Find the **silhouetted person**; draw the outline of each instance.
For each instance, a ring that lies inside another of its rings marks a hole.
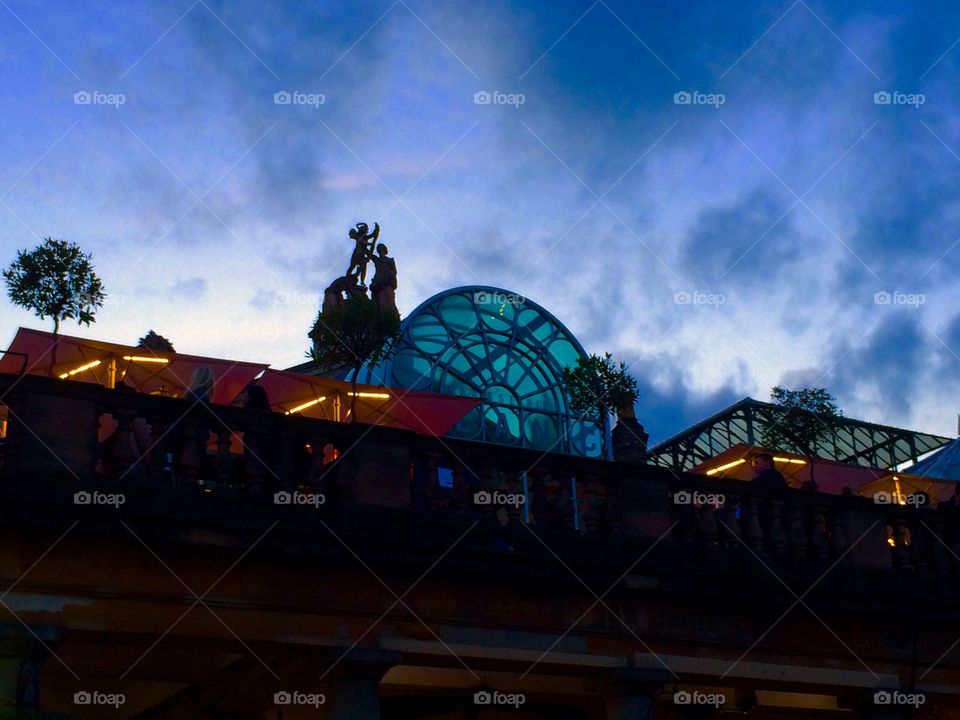
[[[949,512],[956,512],[960,511],[960,483],[955,483],[953,495],[949,498],[938,503],[937,509]]]
[[[754,473],[752,480],[754,484],[766,487],[779,487],[784,488],[788,487],[787,483],[784,477],[774,466],[773,457],[770,453],[762,452],[754,456],[752,462]]]

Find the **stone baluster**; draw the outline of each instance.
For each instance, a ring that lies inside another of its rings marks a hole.
[[[836,557],[842,555],[847,548],[848,541],[847,536],[846,529],[841,518],[838,514],[832,518],[832,525],[830,529],[830,551]]]
[[[759,515],[759,500],[755,497],[748,497],[747,503],[745,527],[746,543],[754,552],[761,553],[764,551],[764,530],[761,525]]]
[[[929,532],[925,528],[922,532],[930,533],[933,537],[929,537],[930,555],[930,568],[933,573],[937,575],[941,575],[949,573],[949,564],[946,549],[941,541],[944,537],[944,525],[927,523],[930,528]]]
[[[738,549],[742,546],[738,539],[742,537],[742,531],[740,523],[737,517],[737,510],[739,503],[739,496],[727,495],[723,506],[722,521],[726,527],[721,529],[720,536],[723,540],[724,546],[729,549]]]
[[[675,511],[677,520],[677,525],[675,535],[679,542],[687,546],[692,545],[696,531],[697,518],[695,509],[692,502],[692,493],[684,490],[681,490],[674,493],[671,497]]]
[[[309,486],[313,491],[327,494],[329,488],[328,477],[328,470],[330,470],[330,466],[324,464],[324,459],[325,447],[328,443],[327,439],[323,436],[315,434],[311,437],[310,446],[311,457],[310,462],[310,467],[307,480]]]
[[[257,498],[267,496],[268,471],[264,464],[263,454],[265,449],[264,438],[260,429],[247,427],[244,431],[246,491]]]
[[[302,441],[298,435],[291,433],[283,433],[279,439],[281,443],[281,456],[278,471],[281,489],[288,492],[295,491],[300,484],[300,479],[297,464],[297,457]]]
[[[126,478],[140,459],[139,454],[136,449],[136,443],[133,426],[135,415],[134,411],[127,409],[117,409],[112,413],[118,425],[109,440],[107,453],[103,460],[105,474],[112,479]]]
[[[909,546],[912,565],[917,571],[925,573],[929,571],[930,567],[929,558],[929,547],[926,536],[926,530],[920,522],[913,522],[910,527],[910,535],[911,541]]]
[[[786,544],[787,538],[784,530],[782,517],[783,513],[783,502],[779,500],[771,500],[770,504],[772,516],[769,532],[769,539],[773,549],[774,553],[778,555],[783,554]]]
[[[718,547],[718,529],[715,516],[715,508],[709,504],[704,504],[699,509],[698,535],[707,549],[712,551]]]
[[[790,521],[789,542],[792,553],[796,556],[801,558],[806,557],[808,548],[808,537],[805,525],[805,519],[804,506],[799,503],[795,503],[790,508],[789,523]]]
[[[147,481],[153,485],[162,486],[173,486],[173,458],[168,459],[166,443],[166,422],[161,416],[157,415],[149,418],[150,434],[150,445],[146,453],[145,462],[147,470]]]
[[[201,484],[202,457],[200,453],[200,430],[196,420],[188,416],[182,420],[184,446],[177,463],[176,469],[178,484],[183,485]]]
[[[894,545],[892,549],[895,566],[900,569],[912,569],[909,542],[910,544],[909,530],[905,522],[901,517],[897,517],[892,522]]]
[[[814,507],[813,514],[813,521],[810,542],[810,546],[813,556],[824,561],[829,554],[830,539],[827,527],[826,511],[824,507],[819,505]]]
[[[227,428],[221,426],[217,431],[217,452],[213,467],[215,481],[229,487],[232,483],[232,464],[230,454],[230,450],[233,433]]]

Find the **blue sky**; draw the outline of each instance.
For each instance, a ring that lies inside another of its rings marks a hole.
[[[266,361],[282,368],[301,361],[323,288],[347,268],[351,224],[379,221],[399,268],[401,313],[448,286],[477,283],[501,286],[540,302],[570,327],[590,352],[610,351],[628,362],[641,385],[638,415],[658,441],[747,394],[764,400],[773,384],[828,386],[849,416],[948,434],[955,432],[960,370],[960,309],[956,302],[960,264],[960,131],[956,77],[960,60],[960,7],[950,3],[702,2],[457,2],[281,3],[196,1],[100,3],[3,0],[0,17],[0,263],[47,235],[76,241],[92,254],[110,297],[91,329],[65,326],[67,333],[131,342],[153,327],[185,352]],[[0,343],[12,338],[17,326],[47,325],[3,301],[0,312]],[[475,103],[478,91],[522,95],[523,103]],[[314,95],[315,102],[276,104],[275,92]],[[99,93],[90,104],[75,102],[75,93]]]

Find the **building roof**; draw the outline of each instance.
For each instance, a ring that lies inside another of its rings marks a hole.
[[[960,481],[960,438],[955,438],[946,445],[929,456],[905,469],[904,472],[927,478]]]
[[[740,443],[751,445],[760,444],[764,429],[781,420],[784,411],[778,406],[747,397],[651,449],[651,463],[679,470],[688,470]],[[818,444],[816,456],[824,459],[876,468],[891,469],[910,461],[916,462],[920,457],[951,442],[950,438],[841,417],[829,421],[830,433]]]

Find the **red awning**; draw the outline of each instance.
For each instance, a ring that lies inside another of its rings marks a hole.
[[[140,392],[180,397],[186,391],[194,371],[201,367],[208,367],[215,378],[211,402],[226,404],[240,393],[245,386],[264,371],[269,365],[150,350],[133,346],[61,335],[56,345],[56,362],[52,369],[54,376],[77,381],[109,385],[111,377]],[[51,333],[20,327],[9,349],[9,354],[0,355],[0,372],[19,373],[23,367],[25,355],[27,374],[50,375],[55,336]]]
[[[479,404],[480,399],[404,390],[396,388],[358,384],[356,402],[356,422],[404,428],[428,435],[443,436],[471,410]],[[269,369],[258,382],[266,392],[274,411],[300,414],[304,416],[341,421],[349,421],[352,386],[349,382],[292,372]]]

